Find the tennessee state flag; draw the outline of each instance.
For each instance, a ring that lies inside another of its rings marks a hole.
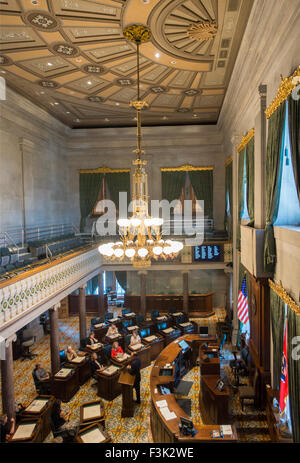
[[[287,401],[288,393],[288,377],[287,356],[287,324],[285,321],[285,330],[284,337],[283,352],[282,359],[281,372],[280,393],[279,403],[281,415],[285,413],[286,409],[285,411]]]

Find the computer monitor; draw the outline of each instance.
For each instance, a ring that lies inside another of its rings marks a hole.
[[[124,315],[129,313],[132,311],[128,308],[124,308],[122,311],[122,315]]]
[[[65,350],[60,350],[59,354],[60,358],[60,363],[61,363],[65,362],[66,358],[66,355]]]
[[[127,321],[123,321],[123,323],[122,323],[124,328],[128,327],[129,325],[129,320]]]
[[[183,417],[180,417],[180,419],[181,425],[189,429],[193,429],[194,425],[193,426],[193,421]]]
[[[158,330],[162,330],[167,328],[167,323],[165,322],[163,323],[161,323],[157,325],[158,329]]]
[[[141,330],[140,333],[140,337],[143,338],[149,336],[150,336],[150,328],[145,328]]]
[[[193,421],[186,418],[180,417],[180,421],[179,428],[182,434],[186,436],[188,436],[189,435],[194,437],[197,432],[194,428]]]
[[[171,394],[171,392],[170,388],[165,385],[159,385],[160,393],[163,395],[167,395]]]
[[[206,326],[200,326],[199,332],[200,336],[208,336],[208,327]]]
[[[183,352],[185,352],[189,349],[189,345],[188,344],[185,340],[181,340],[178,344],[181,348]]]

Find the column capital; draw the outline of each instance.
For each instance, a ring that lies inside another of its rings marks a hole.
[[[23,137],[19,137],[19,145],[21,149],[23,149],[32,150],[34,147],[34,143],[31,141]]]
[[[267,95],[267,85],[265,84],[260,84],[258,88],[258,90],[260,98],[266,97]]]
[[[181,270],[181,274],[189,274],[190,272],[190,270]]]
[[[7,338],[6,338],[5,342],[5,346],[8,347],[9,347],[10,343],[11,343],[17,340],[17,336],[16,333],[12,335]]]
[[[56,312],[57,312],[61,305],[60,301],[59,303],[55,304],[54,306],[49,309],[50,310]]]
[[[144,270],[140,270],[142,271],[138,271],[138,275],[147,275],[148,273],[148,271]]]
[[[85,283],[78,288],[81,290],[85,290],[86,286],[87,288],[87,283]]]
[[[231,138],[231,142],[234,148],[235,150],[236,148],[239,144],[241,139],[241,137],[235,132]]]

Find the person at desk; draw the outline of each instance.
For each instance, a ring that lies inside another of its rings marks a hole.
[[[115,324],[112,324],[108,329],[107,334],[106,332],[106,336],[111,337],[109,336],[113,336],[119,334],[119,332]]]
[[[71,437],[75,437],[76,434],[79,428],[79,419],[74,419],[70,420],[71,411],[66,413],[62,410],[61,405],[61,399],[56,399],[53,405],[51,415],[51,419],[53,423],[55,430],[59,432],[66,431]]]
[[[104,368],[104,366],[100,364],[99,360],[98,359],[96,352],[92,353],[90,362],[91,370],[92,377],[94,377],[95,373],[97,372],[101,372]]]
[[[99,342],[98,339],[95,338],[94,332],[91,332],[89,335],[87,342],[87,345],[91,345],[96,344]]]
[[[72,346],[69,345],[67,348],[66,353],[67,360],[70,362],[71,361],[75,358],[77,357],[77,353],[76,352],[72,347]]]
[[[14,418],[11,418],[9,422],[7,415],[5,414],[0,417],[0,443],[4,443],[8,441],[11,438],[15,431],[15,422]]]
[[[135,380],[133,386],[136,392],[136,403],[139,404],[141,403],[140,396],[140,391],[141,373],[140,375],[141,362],[139,358],[138,359],[137,354],[138,353],[134,352],[131,355],[131,361],[129,365],[127,367],[128,370],[131,375],[135,375]]]
[[[34,370],[34,373],[38,381],[46,382],[50,380],[50,376],[49,372],[48,372],[43,368],[41,364],[36,364],[36,366]]]
[[[139,344],[141,343],[141,339],[139,335],[137,330],[134,330],[131,337],[130,342],[130,346],[137,345],[135,344]]]
[[[111,358],[119,357],[124,354],[123,350],[117,341],[115,341],[112,346],[111,353]]]

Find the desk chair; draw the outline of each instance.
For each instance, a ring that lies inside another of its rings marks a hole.
[[[106,359],[106,363],[110,363],[111,357],[111,355],[112,345],[105,345],[104,348],[105,355]]]
[[[104,322],[104,318],[102,317],[98,317],[96,318],[92,318],[91,321],[91,325],[93,326]]]
[[[110,319],[114,318],[114,314],[109,312],[110,313],[106,313],[105,316],[105,321],[109,320]]]
[[[242,410],[244,410],[244,400],[252,400],[255,406],[256,398],[256,390],[258,379],[258,372],[256,368],[252,386],[242,386],[238,387],[239,396],[242,406]]]
[[[145,319],[144,315],[140,315],[142,314],[138,315],[137,314],[136,321],[137,324],[142,323],[146,320]]]
[[[127,335],[126,335],[124,339],[124,340],[125,352],[130,343],[131,338],[131,334]]]
[[[64,443],[71,442],[73,442],[75,437],[76,436],[73,436],[67,431],[66,430],[60,431],[55,428],[51,415],[50,414],[49,419],[50,425],[53,436],[55,439],[59,437],[61,437],[62,438]]]
[[[35,374],[35,370],[33,370],[32,375],[37,393],[41,395],[50,395],[51,391],[51,386],[50,381],[39,381]]]
[[[36,357],[37,357],[37,354],[34,354],[30,352],[30,348],[34,345],[36,341],[36,337],[35,336],[33,337],[28,339],[21,342],[22,354],[22,361],[26,360],[24,359],[29,359],[31,360]]]
[[[151,310],[151,314],[150,317],[151,315],[151,320],[154,321],[158,316],[159,318],[159,311],[157,310],[153,310],[152,312]]]

